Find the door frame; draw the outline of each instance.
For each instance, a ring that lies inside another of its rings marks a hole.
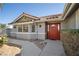
[[[60,36],[61,24],[59,23],[52,23],[46,22],[45,25],[46,25],[45,28],[46,35],[45,35],[47,40],[48,38],[49,40],[48,35],[48,24],[59,24],[59,39],[60,41]]]

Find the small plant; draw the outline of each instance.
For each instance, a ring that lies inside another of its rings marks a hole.
[[[0,46],[2,46],[2,45],[7,43],[8,42],[7,35],[1,35],[0,38]]]

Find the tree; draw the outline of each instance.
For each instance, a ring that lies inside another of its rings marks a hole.
[[[3,4],[1,2],[0,4],[0,8],[1,8]]]
[[[0,24],[0,29],[5,29],[6,27],[6,25],[4,24]]]
[[[2,10],[3,4],[4,3],[0,3],[0,12]]]
[[[0,47],[4,45],[2,44],[6,44],[8,40],[7,37],[6,30],[5,32],[6,24],[0,24],[0,31],[1,29],[0,34]]]

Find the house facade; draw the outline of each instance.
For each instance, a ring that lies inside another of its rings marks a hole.
[[[22,14],[18,17],[11,23],[9,24],[13,25],[13,28],[11,32],[10,31],[10,36],[13,37],[23,39],[39,39],[43,40],[47,39],[58,40],[60,39],[60,24],[62,20],[61,18],[62,14],[52,15],[40,17],[33,16],[25,13]]]
[[[63,21],[61,23],[61,30],[62,28],[61,35],[61,39],[63,43],[64,48],[67,55],[69,55],[73,56],[73,55],[77,56],[78,55],[79,57],[79,4],[77,3],[68,3],[66,4],[65,5],[64,10],[62,18]]]

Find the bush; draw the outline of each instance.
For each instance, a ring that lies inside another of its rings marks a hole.
[[[7,43],[8,42],[7,35],[1,35],[0,38],[0,46],[2,46],[2,45]]]

